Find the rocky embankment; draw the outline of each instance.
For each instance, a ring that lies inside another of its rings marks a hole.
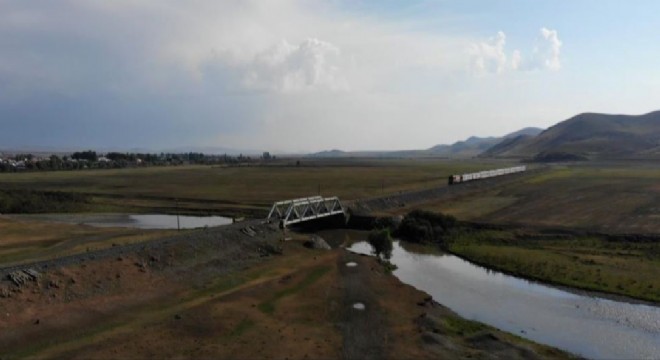
[[[158,267],[159,263],[176,262],[177,258],[183,259],[191,257],[202,258],[211,254],[220,257],[226,257],[232,254],[260,254],[264,256],[278,252],[277,240],[282,236],[279,230],[268,224],[263,224],[259,221],[253,221],[212,228],[207,228],[183,232],[174,236],[138,243],[126,245],[116,245],[109,248],[82,253],[43,261],[31,262],[5,267],[0,267],[0,289],[4,295],[13,288],[19,288],[26,283],[38,280],[42,273],[69,266],[85,264],[94,261],[114,258],[119,259],[128,256],[136,255],[138,259],[136,266],[145,267],[149,265]],[[212,252],[207,250],[222,250]],[[235,256],[232,260],[241,258]]]

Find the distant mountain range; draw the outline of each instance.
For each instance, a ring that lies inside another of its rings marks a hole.
[[[532,137],[537,135],[544,130],[540,128],[528,127],[501,137],[486,137],[482,138],[473,136],[463,141],[459,141],[450,145],[437,145],[427,150],[431,154],[439,156],[458,157],[473,157],[479,155],[494,146],[504,141],[522,136],[526,136]]]
[[[660,110],[642,115],[616,115],[592,113],[583,113],[561,122],[545,130],[538,128],[530,127],[499,137],[473,137],[447,145],[443,144],[420,150],[384,151],[355,151],[329,150],[306,155],[305,156],[318,158],[367,157],[401,158],[426,157],[471,158],[471,157],[529,159],[541,161],[554,161],[583,160],[597,158],[645,158],[660,159]],[[165,149],[125,149],[103,148],[94,150],[102,152],[118,151],[123,152],[169,152],[173,153],[198,152],[209,154],[248,155],[259,156],[262,150],[246,149],[241,150],[221,147],[203,147],[197,146]],[[62,148],[41,146],[28,146],[17,149],[0,149],[0,153],[13,153],[30,152],[34,154],[43,153],[67,153],[88,149],[81,147]],[[301,154],[280,154],[284,156],[301,156]]]
[[[346,152],[339,150],[326,151],[308,155],[314,157],[428,157],[435,156],[456,158],[481,157],[514,158],[541,161],[558,161],[585,160],[597,158],[613,159],[634,158],[649,158],[660,159],[660,110],[642,115],[616,115],[592,113],[583,113],[561,122],[545,130],[538,128],[525,128],[501,137],[473,137],[448,145],[437,145],[425,150],[391,151],[370,151]]]
[[[544,129],[528,127],[501,137],[479,137],[473,136],[465,140],[456,142],[450,145],[443,144],[434,146],[428,149],[420,150],[380,151],[352,151],[348,152],[339,150],[333,150],[318,152],[307,156],[322,158],[357,157],[439,157],[467,158],[479,155],[493,146],[505,140],[522,136],[534,136],[542,132]]]
[[[539,154],[557,153],[568,154],[589,158],[601,158],[660,157],[660,110],[642,115],[615,115],[591,113],[583,113],[561,122],[549,128],[536,136],[527,136],[523,135],[507,139],[493,146],[481,154],[482,157],[511,157],[518,158],[533,157]]]

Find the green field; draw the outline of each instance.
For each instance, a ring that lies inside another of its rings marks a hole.
[[[479,231],[463,233],[454,237],[448,248],[452,252],[480,264],[524,277],[566,286],[622,295],[650,301],[660,302],[660,244],[656,242],[632,242],[621,240],[607,240],[603,238],[577,236],[563,237],[559,236],[539,239],[532,236],[516,236],[510,231]]]

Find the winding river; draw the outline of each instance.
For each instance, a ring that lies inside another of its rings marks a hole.
[[[623,359],[660,358],[660,307],[630,303],[574,293],[489,270],[452,255],[423,255],[409,252],[395,242],[391,261],[399,268],[393,273],[402,281],[428,293],[437,301],[466,318],[482,322],[540,343],[547,344],[584,357],[598,359]],[[349,249],[355,253],[371,254],[371,246],[364,241],[353,244]]]

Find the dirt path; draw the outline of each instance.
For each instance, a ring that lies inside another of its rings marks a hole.
[[[340,287],[343,293],[341,311],[341,330],[343,338],[342,347],[342,355],[344,359],[384,359],[386,352],[388,336],[386,319],[380,306],[376,292],[368,278],[370,274],[373,263],[372,259],[364,259],[360,256],[346,251],[341,251],[336,265],[339,270],[340,280]],[[354,308],[354,304],[364,304],[364,310]],[[357,265],[351,267],[346,264],[350,262]]]

